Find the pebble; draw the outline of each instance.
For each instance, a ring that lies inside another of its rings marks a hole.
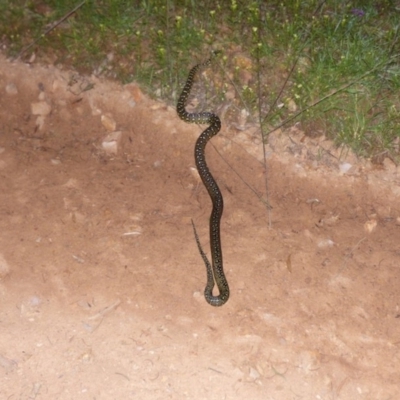
[[[373,218],[373,219],[366,221],[364,225],[364,230],[368,233],[370,234],[371,233],[376,229],[377,225],[378,224],[376,219]]]
[[[132,96],[134,100],[136,103],[140,102],[143,98],[144,97],[143,93],[140,89],[136,84],[131,83],[126,85],[125,86],[125,87],[129,92]]]
[[[109,134],[103,139],[102,143],[102,147],[104,151],[108,154],[114,155],[117,154],[119,145],[122,137],[122,132],[120,131],[116,131]]]
[[[317,246],[320,248],[327,248],[332,247],[334,246],[334,242],[330,239],[322,239],[318,241]]]
[[[36,122],[35,124],[38,129],[38,130],[42,130],[44,126],[45,120],[45,116],[43,115],[38,115],[37,120],[36,118]]]
[[[251,367],[250,366],[249,375],[250,380],[255,380],[259,378],[260,378],[260,374],[255,368]]]
[[[342,175],[343,173],[343,175],[349,172],[352,167],[352,164],[348,163],[344,162],[346,163],[341,163],[339,166],[339,170]]]
[[[50,114],[51,110],[51,106],[45,101],[38,101],[40,102],[35,102],[31,103],[31,111],[33,115],[37,115],[46,116]]]
[[[14,83],[10,83],[6,85],[6,93],[10,95],[16,95],[18,94],[18,90],[15,84]]]
[[[106,113],[108,114],[105,114],[101,115],[101,122],[105,129],[110,132],[114,132],[116,129],[116,122],[112,116],[113,115]]]

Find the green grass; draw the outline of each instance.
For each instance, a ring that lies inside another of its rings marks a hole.
[[[348,146],[360,155],[378,160],[388,157],[399,162],[400,110],[399,90],[400,86],[400,8],[392,1],[305,1],[221,0],[156,0],[126,1],[108,0],[88,1],[66,20],[47,34],[43,35],[50,25],[61,18],[78,5],[79,1],[0,1],[0,39],[10,55],[16,55],[34,40],[43,37],[21,57],[27,60],[34,51],[38,60],[75,67],[86,74],[92,72],[124,82],[137,80],[150,95],[174,104],[184,83],[190,67],[208,57],[212,49],[221,49],[224,53],[208,76],[210,80],[207,108],[217,108],[223,101],[228,102],[227,123],[235,123],[242,109],[246,109],[250,115],[249,119],[262,124],[267,141],[268,132],[288,120],[287,127],[299,121],[308,135],[324,134],[340,145]]]

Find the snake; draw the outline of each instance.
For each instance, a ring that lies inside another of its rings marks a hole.
[[[207,278],[207,282],[204,292],[204,296],[207,302],[212,306],[222,306],[228,301],[230,292],[228,283],[224,273],[220,231],[220,223],[223,212],[223,199],[222,194],[206,163],[205,150],[207,144],[211,138],[218,134],[221,128],[221,123],[220,119],[216,114],[209,112],[190,113],[186,111],[186,104],[189,96],[197,73],[211,64],[213,58],[216,53],[213,53],[209,59],[202,63],[195,65],[190,71],[184,87],[177,102],[177,115],[184,121],[188,123],[206,124],[209,125],[200,135],[196,141],[194,152],[196,166],[201,179],[212,201],[212,210],[209,223],[210,245],[212,263],[211,264],[202,248],[194,223],[192,223],[195,239],[201,256],[206,266]],[[213,295],[213,290],[216,283],[219,291],[219,295]]]

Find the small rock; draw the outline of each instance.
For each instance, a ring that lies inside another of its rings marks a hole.
[[[163,103],[159,102],[160,103],[156,103],[150,106],[150,109],[153,111],[157,111],[163,108],[165,108],[165,105]]]
[[[50,114],[51,110],[51,106],[45,101],[41,101],[37,102],[31,103],[31,111],[33,115],[37,115],[46,116]]]
[[[61,80],[57,79],[55,79],[52,84],[52,90],[53,92],[64,87],[65,87],[65,83]]]
[[[18,90],[15,84],[14,83],[10,83],[6,85],[6,93],[10,95],[16,95],[18,94]]]
[[[249,373],[249,377],[251,380],[255,380],[259,378],[260,378],[260,373],[254,368],[250,367]]]
[[[371,233],[376,229],[377,225],[377,221],[376,219],[372,219],[364,223],[364,229],[367,233]]]
[[[137,104],[139,102],[143,99],[143,94],[139,87],[136,85],[132,83],[130,84],[125,85],[125,87],[129,92],[132,96],[134,100]]]
[[[202,182],[201,181],[201,179],[198,171],[197,168],[194,167],[190,167],[190,171],[198,183]]]
[[[108,135],[103,139],[102,144],[103,149],[106,153],[115,155],[118,151],[118,146],[121,140],[122,135],[122,131],[116,131],[114,132],[113,132]]]
[[[352,164],[348,163],[341,163],[339,166],[340,173],[344,175],[345,174],[349,172],[352,167]]]
[[[298,108],[297,105],[293,99],[289,99],[287,105],[289,111],[292,112],[296,112]]]
[[[41,115],[39,115],[36,120],[36,123],[35,124],[38,130],[42,130],[44,126],[45,120],[45,116]]]
[[[195,291],[193,294],[194,299],[198,301],[202,301],[203,300],[203,296],[201,292],[199,291]]]
[[[333,247],[334,243],[331,239],[322,239],[318,241],[317,246],[320,248],[326,248]]]
[[[114,132],[116,128],[116,123],[114,119],[111,115],[112,114],[103,114],[101,117],[101,122],[105,129],[110,132]]]

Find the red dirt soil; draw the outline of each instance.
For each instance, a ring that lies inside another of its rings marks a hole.
[[[350,155],[345,160],[328,140],[307,138],[300,130],[273,133],[266,148],[267,170],[263,167],[261,142],[255,128],[241,131],[225,127],[207,148],[207,161],[224,194],[225,208],[221,226],[225,269],[232,295],[225,306],[213,309],[202,297],[207,275],[193,236],[191,218],[195,221],[204,248],[209,254],[208,221],[212,204],[194,169],[193,147],[201,128],[180,122],[173,107],[149,99],[133,84],[125,86],[53,67],[10,62],[0,56],[0,373],[1,399],[249,399],[392,400],[400,398],[400,214],[399,195],[400,170],[389,162],[379,169]],[[270,212],[255,193],[264,194],[267,178]]]

